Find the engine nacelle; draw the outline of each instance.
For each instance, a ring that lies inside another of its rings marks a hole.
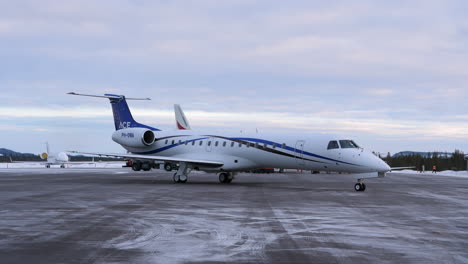
[[[143,128],[128,128],[115,131],[112,136],[113,141],[124,146],[138,148],[143,148],[152,145],[155,141],[155,135],[153,131]]]

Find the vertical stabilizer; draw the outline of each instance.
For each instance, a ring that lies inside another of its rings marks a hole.
[[[112,107],[115,127],[116,131],[117,130],[128,128],[144,128],[149,129],[155,131],[160,131],[159,129],[142,124],[135,121],[132,115],[126,100],[151,100],[148,98],[127,98],[123,95],[107,94],[103,95],[105,96],[97,95],[81,94],[73,92],[67,93],[71,95],[81,96],[101,98],[105,98],[109,99]]]
[[[181,105],[175,104],[174,106],[176,122],[176,125],[179,130],[191,130],[191,128],[186,117],[180,106]]]

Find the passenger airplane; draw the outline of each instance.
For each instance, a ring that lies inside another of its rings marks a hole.
[[[210,172],[217,172],[220,183],[230,183],[237,172],[268,167],[291,169],[356,173],[362,173],[355,185],[355,191],[363,191],[367,188],[363,181],[367,178],[383,177],[391,168],[382,160],[369,151],[362,149],[352,140],[328,135],[280,133],[262,134],[230,133],[198,133],[192,130],[163,131],[159,129],[136,122],[132,116],[126,100],[148,100],[150,99],[127,98],[122,95],[105,94],[104,96],[80,94],[71,92],[71,95],[105,98],[109,99],[112,107],[116,132],[112,134],[112,139],[126,149],[130,154],[104,153],[89,153],[79,152],[84,154],[110,156],[153,161],[175,162],[179,164],[179,168],[173,177],[174,183],[187,183],[189,173],[193,170],[200,170]]]
[[[77,164],[75,163],[83,164],[83,162],[70,162],[69,157],[66,152],[51,153],[50,149],[49,144],[48,142],[45,143],[46,147],[46,152],[41,153],[40,155],[41,159],[46,160],[46,161],[39,163],[45,165],[46,168],[50,168],[52,164],[53,165],[60,165],[61,168],[65,168],[66,163],[67,164]],[[10,160],[14,163],[33,163],[37,164],[37,162],[21,161],[16,161]]]
[[[41,158],[47,160],[45,163],[46,168],[50,168],[52,164],[53,165],[60,165],[61,168],[65,168],[65,164],[69,163],[69,156],[64,152],[55,153],[51,153],[50,150],[49,144],[50,143],[46,142],[46,151],[48,151],[41,154]]]

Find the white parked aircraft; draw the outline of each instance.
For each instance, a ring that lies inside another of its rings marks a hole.
[[[71,163],[75,163],[69,161],[69,157],[66,152],[51,153],[50,150],[49,143],[47,142],[45,143],[46,147],[46,152],[41,153],[40,155],[41,159],[46,160],[46,161],[39,163],[45,165],[46,168],[50,168],[52,164],[53,165],[60,165],[61,168],[65,168],[65,165]],[[15,161],[11,160],[12,162],[17,163],[36,163],[38,162],[19,161]]]
[[[369,151],[362,149],[352,140],[329,135],[281,133],[262,134],[230,133],[202,133],[190,130],[162,131],[156,128],[136,122],[133,118],[126,100],[150,100],[148,99],[126,98],[122,95],[107,94],[103,96],[68,93],[74,95],[104,98],[109,99],[112,107],[116,131],[112,134],[112,139],[126,149],[130,154],[106,153],[81,153],[86,154],[110,156],[152,161],[175,162],[179,164],[179,168],[173,177],[174,182],[181,183],[187,182],[189,173],[194,170],[218,172],[220,183],[230,183],[233,179],[236,172],[268,167],[276,168],[357,173],[363,173],[355,185],[355,191],[364,191],[366,186],[362,181],[367,178],[382,177],[392,169],[382,160]]]
[[[48,142],[46,142],[46,150],[48,151],[41,154],[41,158],[47,160],[45,163],[46,168],[50,168],[52,164],[53,165],[60,165],[61,168],[65,168],[65,164],[69,163],[69,157],[66,152],[52,153],[50,152],[50,148]]]

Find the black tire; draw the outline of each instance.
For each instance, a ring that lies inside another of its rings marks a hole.
[[[222,183],[226,183],[228,179],[228,175],[225,173],[220,173],[219,176],[219,182]]]
[[[354,187],[355,191],[362,191],[363,187],[362,187],[361,183],[356,183]]]
[[[140,171],[141,169],[141,163],[139,162],[134,162],[132,166],[132,169],[135,171]]]
[[[366,186],[363,182],[362,185],[362,190],[360,191],[365,191],[366,190]]]
[[[151,169],[151,164],[149,163],[142,163],[141,165],[141,169],[144,171],[150,171]]]
[[[165,163],[164,168],[165,170],[169,172],[173,170],[173,168],[172,164],[168,163]]]

